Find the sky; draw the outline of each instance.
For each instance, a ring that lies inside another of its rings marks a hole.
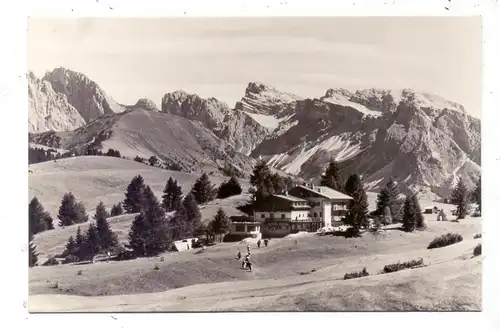
[[[379,17],[241,18],[99,18],[65,19],[33,18],[28,19],[28,68],[39,77],[58,66],[84,73],[121,104],[134,104],[140,98],[151,98],[159,107],[164,93],[180,90],[206,97],[217,97],[232,106],[242,97],[249,82],[259,81],[274,86],[279,90],[310,98],[322,96],[328,88],[345,88],[351,90],[373,87],[395,89],[408,88],[433,93],[462,104],[470,114],[480,118],[481,102],[481,64],[482,60],[481,21],[480,17]]]

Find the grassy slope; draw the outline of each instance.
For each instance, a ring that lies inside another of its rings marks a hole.
[[[473,218],[457,223],[435,221],[435,215],[425,215],[429,226],[426,231],[409,234],[393,228],[376,237],[368,233],[357,239],[310,235],[295,238],[273,239],[268,248],[256,249],[254,242],[252,253],[255,270],[251,273],[239,268],[239,262],[234,259],[237,249],[245,250],[246,244],[232,243],[219,244],[202,254],[195,251],[165,254],[163,263],[159,257],[138,259],[132,261],[30,268],[30,311],[66,310],[95,311],[146,310],[416,310],[420,309],[453,310],[480,310],[480,286],[481,264],[478,258],[471,260],[472,249],[480,240],[474,240],[473,235],[481,231],[481,218]],[[193,182],[196,175],[165,171],[122,159],[103,157],[81,157],[50,163],[32,165],[35,171],[30,177],[30,198],[35,192],[46,207],[53,210],[68,187],[89,206],[94,206],[100,198],[111,204],[122,199],[126,185],[134,175],[140,172],[159,195],[169,175],[173,175],[182,185]],[[386,275],[377,275],[349,281],[341,280],[345,273],[359,270],[366,266],[371,274],[377,274],[385,264],[423,257],[428,267]],[[39,234],[34,239],[41,257],[61,252],[67,238],[76,231],[76,225]],[[424,249],[433,238],[449,231],[458,232],[464,236],[464,242],[449,247],[432,250]],[[109,219],[113,229],[124,242],[133,216],[121,216]],[[214,213],[219,206],[229,209],[248,197],[241,196],[215,202],[201,209],[204,217]],[[423,201],[422,206],[435,205],[448,211],[454,206]],[[370,209],[374,208],[376,195],[369,192]],[[152,270],[156,262],[161,270]],[[78,269],[83,271],[82,276],[77,276]],[[50,287],[57,282],[58,289]]]
[[[29,200],[36,195],[45,208],[55,219],[63,194],[71,190],[76,197],[84,203],[88,211],[93,211],[101,199],[108,208],[123,199],[126,188],[134,176],[140,174],[144,177],[146,184],[150,185],[160,199],[166,183],[169,177],[176,179],[181,186],[184,193],[188,192],[195,181],[200,174],[187,173],[164,170],[133,161],[119,158],[96,156],[84,156],[58,160],[56,163],[52,161],[30,165],[30,169],[34,173],[29,175]],[[217,186],[228,178],[218,177],[211,177],[211,183]],[[245,193],[249,186],[247,181],[239,180]]]
[[[236,251],[245,248],[244,244],[232,243],[220,244],[204,253],[188,252],[165,254],[163,262],[157,257],[124,262],[97,263],[92,265],[43,267],[30,268],[30,291],[31,295],[52,294],[31,297],[37,300],[31,310],[50,310],[45,305],[46,301],[78,310],[80,304],[68,302],[72,298],[56,296],[62,294],[70,294],[92,296],[89,306],[95,306],[95,310],[136,310],[150,308],[161,310],[204,310],[204,305],[211,307],[223,292],[229,292],[218,305],[217,310],[233,309],[278,310],[373,310],[393,310],[430,309],[432,305],[439,310],[478,309],[480,305],[480,268],[468,262],[473,248],[480,240],[474,240],[472,236],[480,231],[480,219],[469,219],[458,224],[429,221],[429,227],[426,231],[407,234],[395,229],[386,231],[380,238],[367,234],[358,239],[348,239],[328,236],[322,237],[311,235],[297,238],[273,239],[268,248],[255,249],[255,244],[251,244],[255,269],[252,273],[240,269],[238,261],[234,259]],[[397,279],[395,274],[369,277],[365,280],[351,281],[341,281],[344,273],[361,270],[365,265],[371,274],[378,274],[385,264],[423,257],[427,267],[410,271],[410,279],[405,278]],[[449,247],[432,250],[425,249],[428,243],[436,236],[449,231],[456,231],[464,236],[464,241]],[[364,289],[356,297],[368,302],[340,300],[358,288]],[[136,294],[122,299],[111,296],[94,298],[95,295],[121,295]],[[350,286],[351,291],[336,288],[337,283]],[[127,303],[126,307],[115,307],[116,301]],[[380,293],[389,302],[377,301]],[[402,302],[402,297],[409,292],[411,296]],[[83,271],[83,276],[76,276],[77,269]],[[160,270],[153,270],[155,263],[159,264]],[[451,280],[447,287],[441,280]],[[56,281],[59,289],[50,288]],[[81,305],[85,305],[87,300],[82,299]],[[190,301],[183,301],[186,296]]]

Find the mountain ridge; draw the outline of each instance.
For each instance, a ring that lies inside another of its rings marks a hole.
[[[330,88],[320,97],[306,98],[280,91],[274,87],[260,82],[249,82],[242,97],[232,109],[228,104],[213,97],[207,98],[180,90],[165,93],[158,108],[153,101],[142,98],[133,106],[119,105],[85,75],[57,68],[44,81],[57,88],[47,98],[61,101],[53,108],[76,124],[65,126],[49,125],[37,126],[31,124],[32,113],[30,113],[30,128],[61,131],[74,131],[73,137],[82,137],[84,131],[88,130],[104,141],[109,140],[105,133],[96,134],[95,127],[112,126],[108,121],[117,114],[133,114],[143,120],[162,114],[157,121],[166,121],[168,125],[147,122],[147,126],[175,133],[174,124],[181,124],[213,142],[219,154],[232,163],[235,154],[239,156],[237,162],[250,164],[258,158],[266,160],[270,166],[306,179],[317,179],[331,159],[337,159],[347,172],[356,171],[363,175],[368,189],[377,190],[385,183],[381,179],[391,176],[398,180],[403,191],[415,191],[437,196],[446,196],[459,175],[471,186],[480,174],[480,120],[467,113],[463,106],[434,94],[407,89],[360,89],[353,91],[342,88]],[[74,106],[89,105],[93,107],[82,127]],[[120,138],[129,145],[138,139],[139,127],[134,135]],[[145,154],[159,153],[161,149],[147,147]],[[175,138],[159,135],[154,141]],[[200,145],[195,139],[186,144]],[[221,166],[210,157],[215,168]],[[200,161],[192,160],[201,164],[204,157],[200,153]],[[190,121],[173,120],[172,116]],[[149,144],[146,139],[138,145]],[[227,149],[233,157],[223,153]]]

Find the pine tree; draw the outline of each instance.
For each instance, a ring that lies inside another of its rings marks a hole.
[[[134,220],[129,233],[129,238],[130,246],[138,255],[147,255],[149,256],[158,254],[167,250],[170,244],[170,240],[168,232],[168,226],[164,210],[159,203],[158,200],[149,186],[144,189],[143,207],[144,206],[140,213]]]
[[[101,246],[101,240],[99,236],[98,230],[94,223],[90,223],[89,227],[87,231],[86,242],[85,241],[86,246],[85,246],[88,251],[86,252],[87,256],[88,257],[92,257],[98,253],[102,249]]]
[[[322,186],[326,186],[334,190],[342,192],[344,191],[341,178],[339,173],[339,169],[337,164],[335,160],[332,160],[325,171],[325,173],[321,176],[321,180],[320,185]]]
[[[140,175],[136,175],[131,181],[127,188],[125,195],[125,199],[123,202],[123,206],[124,210],[128,213],[135,213],[140,212],[141,208],[143,204],[144,196],[145,185],[143,177]]]
[[[172,240],[175,241],[183,239],[192,235],[192,225],[189,221],[187,216],[187,212],[184,206],[185,205],[181,205],[175,213],[173,217],[168,220],[168,232]]]
[[[389,207],[391,211],[392,221],[395,223],[401,222],[402,220],[401,212],[402,202],[400,198],[399,199],[400,193],[397,188],[397,184],[391,178],[387,184],[385,188],[382,189],[377,198],[377,214],[382,214],[386,206],[390,206]]]
[[[163,206],[166,212],[176,211],[179,207],[182,202],[182,188],[178,185],[176,180],[173,180],[171,176],[167,182],[167,183],[163,192],[165,194],[162,196],[163,200]]]
[[[349,190],[350,192],[349,194],[353,199],[349,201],[347,208],[348,208],[348,211],[346,219],[346,223],[351,226],[351,235],[358,236],[361,227],[367,227],[369,223],[367,215],[368,215],[368,207],[367,196],[362,184],[360,178],[358,174],[353,174],[347,179],[346,191]]]
[[[75,196],[70,192],[64,195],[59,209],[58,218],[60,221],[58,226],[68,226],[77,223],[80,216],[79,209]]]
[[[118,203],[114,205],[113,206],[111,210],[111,216],[118,216],[123,214],[123,209],[120,201],[119,203]]]
[[[65,251],[65,255],[73,255],[77,249],[77,245],[73,237],[74,236],[70,236],[66,244]]]
[[[478,205],[477,211],[481,213],[481,175],[478,180],[477,184],[474,191],[474,200]]]
[[[242,189],[237,179],[233,176],[226,182],[222,182],[218,190],[217,197],[217,198],[222,199],[232,196],[236,195],[240,195],[242,193]]]
[[[75,239],[75,242],[77,246],[80,246],[85,243],[86,240],[84,235],[82,233],[80,226],[78,226]]]
[[[415,223],[415,227],[420,230],[424,229],[426,227],[425,222],[425,221],[417,194],[415,194],[411,196],[412,202],[414,209]]]
[[[271,176],[271,172],[268,166],[265,161],[261,160],[255,166],[253,170],[253,174],[251,175],[250,182],[255,188],[255,195],[254,199],[258,202],[268,197],[269,195],[274,194],[274,188],[272,182],[270,180]]]
[[[75,223],[82,223],[87,222],[89,218],[84,205],[83,202],[78,202],[77,205],[77,221],[76,219]]]
[[[36,234],[43,231],[53,229],[52,219],[49,213],[45,211],[43,207],[37,198],[38,197],[34,197],[29,204],[29,225],[33,234]]]
[[[32,267],[36,265],[38,261],[38,255],[36,252],[36,247],[33,243],[33,235],[30,231],[29,233],[29,243],[28,247],[29,259],[29,267]]]
[[[192,189],[192,193],[195,199],[198,204],[204,204],[210,201],[214,198],[214,194],[215,192],[214,187],[211,183],[209,178],[207,174],[203,173],[201,177],[197,179]]]
[[[191,228],[193,232],[193,235],[200,235],[204,233],[203,225],[201,221],[201,214],[197,204],[192,194],[190,192],[183,200],[182,204],[185,210],[187,221],[192,225]]]
[[[452,196],[452,202],[457,205],[456,211],[457,209],[457,219],[464,219],[467,213],[467,210],[469,194],[468,189],[464,183],[462,178],[459,178],[459,180],[453,191]]]
[[[403,228],[405,232],[412,232],[415,230],[416,226],[416,219],[414,201],[411,196],[407,196],[405,199],[403,209]]]
[[[219,235],[220,237],[220,242],[222,242],[223,235],[225,235],[229,229],[229,223],[230,223],[229,219],[227,215],[222,208],[219,208],[211,223],[211,228],[214,233]]]
[[[108,249],[117,246],[118,242],[117,235],[111,231],[111,229],[107,220],[107,213],[104,205],[102,201],[96,206],[96,213],[93,218],[95,219],[98,233],[100,241],[100,245],[101,249]]]

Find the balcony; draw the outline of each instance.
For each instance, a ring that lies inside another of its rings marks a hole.
[[[313,221],[312,218],[302,218],[298,219],[286,218],[265,218],[264,221],[266,223],[281,223],[300,222],[311,222]]]

